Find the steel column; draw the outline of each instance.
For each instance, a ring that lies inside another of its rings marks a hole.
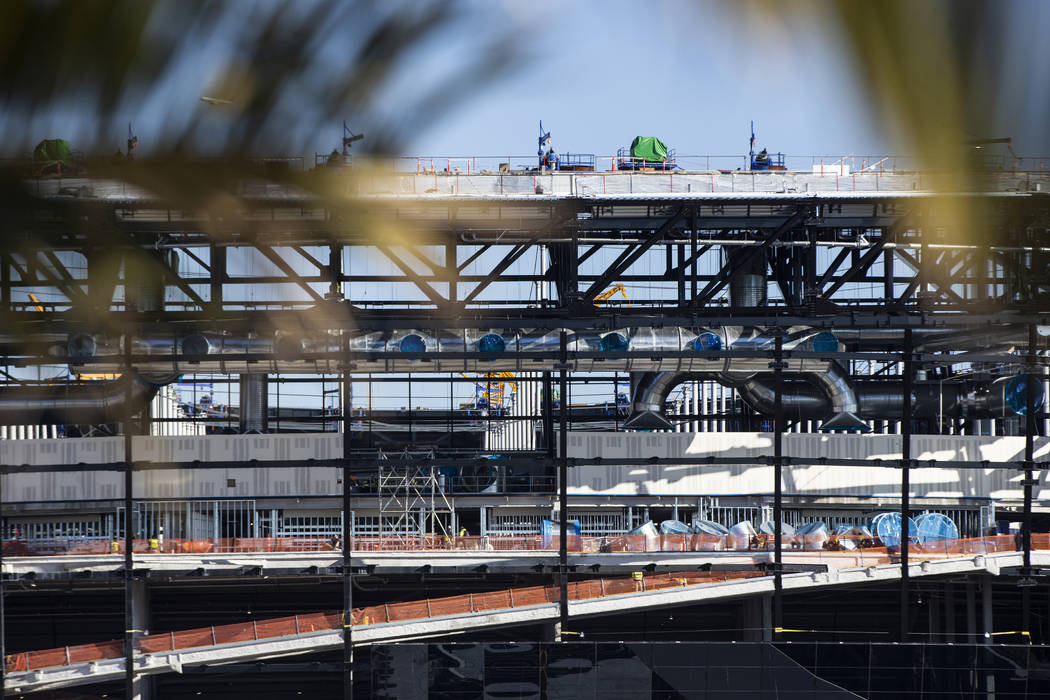
[[[1037,328],[1033,323],[1029,329],[1026,375],[1025,436],[1022,529],[1022,565],[1018,584],[1022,589],[1022,622],[1023,630],[1030,633],[1031,603],[1031,587],[1034,583],[1031,565],[1031,529],[1034,476],[1033,472],[1034,448],[1034,439],[1036,431],[1035,402],[1037,376],[1042,383],[1042,369],[1036,366],[1037,352]]]
[[[560,590],[559,603],[561,631],[564,635],[568,630],[568,588],[567,531],[568,513],[567,476],[568,459],[567,454],[567,405],[568,401],[567,364],[567,335],[563,330],[560,335],[561,367],[559,371],[559,448],[558,452],[560,521],[559,526],[559,550]]]
[[[343,696],[345,700],[353,700],[353,674],[352,619],[353,599],[351,557],[352,546],[351,515],[351,428],[350,413],[351,380],[349,372],[344,371],[341,376],[341,407],[343,434],[342,465],[342,546],[343,602],[344,615],[343,624]]]
[[[775,356],[773,364],[775,393],[774,404],[774,572],[773,626],[774,639],[779,638],[780,631],[783,626],[782,540],[782,512],[783,502],[782,485],[783,453],[782,449],[784,422],[784,416],[782,399],[783,389],[783,336],[778,333],[775,338]]]
[[[908,550],[909,540],[910,480],[912,424],[910,419],[913,366],[913,352],[912,332],[910,328],[905,330],[904,341],[903,395],[901,429],[902,458],[901,463],[901,492],[900,509],[901,521],[900,544],[900,589],[899,614],[900,618],[899,641],[906,641],[909,634],[909,565]]]
[[[125,607],[124,621],[125,697],[130,700],[134,697],[134,615],[133,544],[134,540],[133,525],[133,467],[132,438],[133,426],[132,381],[126,381],[125,410],[122,423],[124,438],[124,531],[125,551],[124,555]],[[134,371],[130,359],[132,343],[130,334],[125,337],[124,349],[126,361],[125,377],[130,380]]]

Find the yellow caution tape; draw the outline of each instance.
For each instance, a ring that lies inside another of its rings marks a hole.
[[[131,630],[125,630],[126,635],[127,634],[132,633],[142,633],[145,631],[143,630],[133,629]]]
[[[988,635],[991,636],[1016,635],[1019,635],[1027,639],[1028,643],[1031,644],[1032,643],[1030,631],[1021,631],[1011,631],[993,632]]]

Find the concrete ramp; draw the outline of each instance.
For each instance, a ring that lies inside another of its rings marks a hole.
[[[340,612],[320,613],[147,635],[136,641],[135,670],[137,674],[180,672],[184,666],[216,665],[316,652],[342,647],[344,619]],[[517,626],[558,619],[558,587],[539,586],[375,606],[353,610],[351,622],[354,645],[423,639],[475,630]],[[579,581],[569,584],[569,615],[576,618],[686,605],[773,593],[773,578],[757,572],[692,572],[647,575],[640,583],[625,577]],[[25,694],[49,689],[114,680],[124,676],[123,642],[106,642],[8,655],[5,694]],[[783,581],[785,592],[896,579],[901,574],[898,564],[785,575]],[[996,574],[1003,568],[1021,566],[1021,552],[922,560],[908,567],[911,577],[978,572]],[[1050,566],[1050,552],[1032,552],[1033,566]]]

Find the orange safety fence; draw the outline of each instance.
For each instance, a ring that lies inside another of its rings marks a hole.
[[[576,553],[770,551],[774,549],[774,536],[767,534],[748,535],[670,534],[637,535],[615,534],[604,536],[569,536],[568,551]],[[359,552],[382,551],[557,551],[560,537],[535,535],[511,536],[450,536],[429,534],[405,536],[364,536],[351,538],[351,550]],[[133,543],[133,553],[183,554],[302,552],[324,552],[341,551],[342,544],[336,537],[292,537],[165,539],[152,548],[149,539],[136,539]],[[897,545],[886,548],[877,538],[827,535],[786,535],[782,536],[783,552],[792,554],[815,553],[854,553],[884,558],[900,549]],[[90,540],[8,540],[3,543],[3,557],[117,554],[124,555],[124,541]],[[1020,535],[1011,534],[910,543],[909,553],[936,555],[974,554],[1017,551],[1021,548]],[[1050,549],[1050,533],[1032,533],[1032,549]]]
[[[144,635],[135,640],[136,651],[141,655],[291,636],[314,632],[342,629],[342,614],[338,612],[320,612],[281,618],[257,620],[210,627]],[[555,603],[561,598],[558,586],[536,586],[413,601],[378,605],[355,609],[351,613],[352,625],[369,625],[502,610]],[[760,571],[727,571],[723,572],[688,572],[648,575],[639,580],[631,578],[594,579],[568,583],[569,600],[581,600],[766,576]],[[17,653],[6,657],[6,670],[10,673],[118,658],[124,655],[122,640]]]

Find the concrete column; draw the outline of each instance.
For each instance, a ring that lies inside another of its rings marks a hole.
[[[742,605],[739,624],[741,641],[772,641],[772,598],[768,595],[746,597],[741,601]]]
[[[543,623],[543,637],[542,641],[547,642],[558,642],[562,641],[561,624],[559,621],[552,621],[550,622]]]
[[[149,588],[145,579],[135,579],[132,584],[134,589],[132,613],[133,629],[141,631],[139,635],[149,633],[151,604]],[[134,694],[132,700],[151,700],[155,697],[154,688],[154,675],[137,676],[134,682]]]
[[[982,608],[984,643],[990,646],[993,642],[992,632],[994,632],[992,584],[992,576],[984,576],[982,582]],[[995,700],[995,676],[989,672],[985,677],[986,700]]]
[[[965,586],[967,623],[966,638],[967,643],[977,643],[976,605],[975,585],[972,580],[967,580]]]
[[[946,582],[944,586],[944,600],[943,623],[942,623],[944,635],[941,641],[950,642],[954,642],[956,633],[955,624],[955,608],[954,587],[951,582]]]

